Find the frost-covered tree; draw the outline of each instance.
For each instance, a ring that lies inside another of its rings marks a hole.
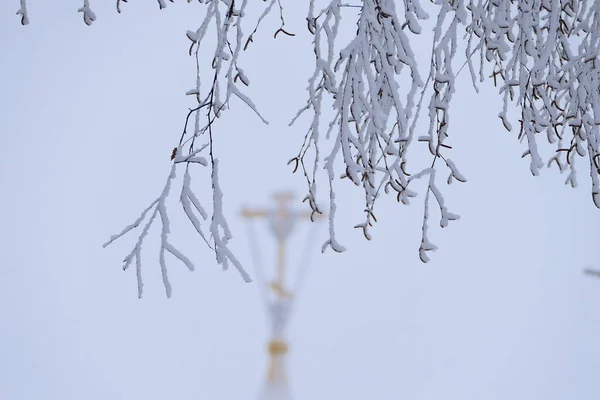
[[[436,246],[428,240],[433,208],[441,228],[460,217],[447,209],[443,194],[443,185],[467,181],[450,155],[452,131],[452,111],[457,76],[463,69],[469,72],[474,90],[486,79],[492,79],[504,103],[498,114],[499,122],[522,142],[532,175],[538,175],[543,167],[553,167],[566,174],[566,183],[576,188],[580,161],[589,169],[593,204],[600,209],[600,1],[588,0],[342,0],[307,0],[306,27],[314,37],[314,70],[308,77],[307,100],[291,123],[307,112],[312,118],[298,152],[290,161],[293,171],[304,175],[307,185],[305,201],[315,215],[326,211],[329,218],[329,236],[322,249],[345,250],[335,236],[336,201],[334,181],[341,177],[361,189],[365,199],[365,220],[357,225],[370,240],[369,228],[375,221],[375,202],[384,194],[393,195],[405,205],[418,194],[413,182],[425,180],[420,259],[425,263]],[[283,22],[274,35],[294,35],[285,29],[284,0],[197,0],[205,10],[198,27],[186,33],[196,65],[195,83],[186,94],[195,98],[195,106],[186,113],[184,128],[172,153],[173,164],[162,192],[131,225],[112,237],[106,245],[134,229],[140,229],[138,240],[125,259],[124,269],[135,264],[141,296],[141,247],[152,223],[162,224],[160,260],[167,296],[171,293],[164,256],[168,251],[193,270],[193,263],[169,242],[168,196],[179,196],[185,214],[225,269],[233,264],[247,281],[251,280],[227,245],[231,237],[222,208],[218,158],[213,149],[215,119],[229,113],[231,97],[240,98],[263,122],[268,123],[251,99],[250,81],[243,69],[244,53],[250,51],[265,18],[276,12]],[[417,64],[413,44],[433,12],[435,20],[428,65]],[[205,210],[191,188],[192,177],[205,171],[211,176],[213,193],[212,214]],[[319,209],[316,189],[321,186],[316,172],[324,168],[327,178],[328,210]],[[82,0],[80,11],[87,26],[97,20],[88,0]],[[418,166],[414,160],[420,147],[429,155],[426,167]],[[29,24],[26,0],[20,0],[19,16],[23,25]],[[341,40],[340,29],[355,26],[355,34],[348,40]],[[183,185],[176,189],[172,185],[177,173],[183,173]],[[119,13],[127,0],[116,0],[116,8]],[[167,0],[157,0],[160,8],[167,8]],[[209,80],[201,71],[211,71]]]

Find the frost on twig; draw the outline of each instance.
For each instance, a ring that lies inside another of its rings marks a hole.
[[[89,4],[89,0],[83,0],[84,4],[77,11],[83,13],[83,19],[86,25],[90,26],[96,19],[96,15],[91,9]],[[22,25],[28,25],[29,23],[28,11],[27,7],[26,0],[20,0],[20,7],[16,13],[20,17],[20,21]],[[117,0],[117,9],[120,13],[120,1],[126,2],[127,0]]]
[[[334,116],[329,122],[324,140],[332,142],[331,150],[322,162],[329,178],[330,191],[329,214],[330,236],[323,248],[329,246],[336,251],[343,251],[343,247],[336,241],[334,228],[335,204],[332,187],[335,176],[335,161],[339,156],[345,169],[342,177],[362,188],[365,198],[365,220],[357,226],[367,239],[372,239],[369,229],[376,220],[374,209],[377,198],[383,193],[395,192],[398,201],[406,204],[417,194],[409,188],[411,182],[425,176],[429,177],[425,208],[421,252],[423,261],[427,261],[424,252],[436,249],[427,239],[428,204],[431,192],[442,213],[440,224],[443,228],[458,216],[447,211],[443,198],[435,182],[435,165],[438,158],[446,161],[451,176],[459,176],[461,181],[466,181],[451,161],[442,155],[442,148],[451,148],[444,143],[448,137],[448,106],[454,89],[452,76],[451,61],[455,51],[452,33],[436,33],[429,81],[433,80],[434,91],[429,104],[430,127],[427,135],[420,136],[417,141],[425,142],[432,156],[431,165],[420,172],[409,174],[408,151],[413,143],[416,123],[426,84],[421,77],[409,39],[409,32],[416,34],[422,31],[418,20],[428,19],[428,15],[415,0],[405,2],[404,21],[400,20],[393,0],[364,0],[358,14],[356,36],[337,53],[335,43],[342,17],[341,8],[345,6],[338,0],[334,0],[319,13],[315,13],[312,0],[308,18],[308,30],[315,36],[315,72],[309,80],[307,105],[299,111],[292,123],[306,110],[312,110],[313,118],[300,152],[292,161],[297,170],[300,166],[308,184],[307,200],[314,212],[321,212],[316,205],[316,171],[320,164],[322,100],[325,95],[331,95],[333,99]],[[306,163],[309,149],[315,151],[311,164]],[[409,84],[401,86],[398,82],[403,79]],[[456,16],[450,24],[457,25]],[[448,12],[453,11],[448,4]]]
[[[600,207],[600,2],[591,0],[529,0],[516,3],[500,1],[486,2],[473,0],[464,6],[471,13],[471,20],[467,28],[469,43],[476,43],[480,61],[480,77],[482,81],[484,60],[492,64],[494,84],[499,86],[505,104],[499,116],[506,129],[512,131],[512,126],[507,118],[509,101],[516,104],[520,116],[518,120],[518,138],[527,142],[527,148],[523,155],[530,158],[530,170],[533,175],[538,175],[542,167],[556,165],[560,172],[568,172],[566,183],[573,187],[577,186],[575,163],[577,157],[588,158],[592,187],[592,199],[596,207]],[[555,153],[544,163],[538,144],[540,134],[554,147]],[[469,68],[474,70],[470,57]]]
[[[135,229],[145,222],[137,241],[130,253],[125,257],[123,268],[124,270],[128,269],[131,263],[135,260],[138,286],[138,297],[141,298],[143,291],[143,283],[141,273],[141,251],[144,240],[157,215],[159,216],[162,224],[161,235],[161,245],[159,258],[163,282],[166,291],[167,297],[170,297],[172,292],[171,285],[168,279],[165,257],[165,251],[167,251],[176,257],[186,265],[189,270],[193,271],[194,267],[190,260],[181,253],[167,240],[170,232],[170,223],[167,211],[166,201],[170,193],[172,183],[176,176],[176,163],[173,163],[171,170],[166,183],[159,197],[151,203],[151,205],[143,211],[140,217],[133,223],[125,228],[118,234],[113,235],[103,246],[104,248],[130,231]],[[153,211],[147,219],[146,217],[149,211]]]
[[[245,281],[250,282],[250,277],[229,247],[232,236],[223,213],[223,194],[220,187],[218,161],[213,150],[216,145],[214,127],[217,119],[228,109],[231,98],[236,97],[246,104],[264,123],[268,123],[262,116],[253,102],[238,86],[248,86],[250,81],[239,64],[240,54],[244,46],[241,22],[248,1],[242,1],[238,9],[234,1],[211,1],[206,3],[206,14],[197,31],[187,31],[186,36],[191,42],[189,54],[194,56],[196,67],[196,85],[186,93],[195,99],[196,105],[187,113],[183,130],[177,146],[172,153],[173,166],[163,192],[142,214],[133,224],[127,227],[119,235],[114,235],[106,245],[145,222],[137,242],[133,249],[125,259],[125,270],[135,259],[138,281],[138,295],[142,295],[141,262],[141,246],[150,226],[159,215],[162,226],[159,260],[166,293],[169,298],[172,291],[167,272],[165,254],[169,253],[177,258],[190,270],[194,269],[193,263],[169,242],[170,222],[165,201],[171,191],[171,187],[178,167],[185,168],[180,196],[180,201],[184,213],[200,237],[215,254],[216,261],[226,270],[231,266],[235,267]],[[212,216],[209,216],[192,189],[192,168],[209,168],[212,185]],[[209,34],[211,27],[216,38],[216,45],[207,51],[202,52],[205,37]],[[207,85],[202,79],[202,69],[212,70],[211,79]],[[207,66],[205,61],[207,52],[212,55]],[[208,227],[202,226],[207,221]]]
[[[29,23],[29,19],[28,15],[27,8],[26,0],[20,0],[20,7],[18,11],[17,10],[16,15],[20,16],[22,25],[28,25]]]
[[[323,211],[317,206],[317,170],[324,168],[329,186],[329,237],[323,247],[339,252],[344,250],[335,235],[336,200],[334,186],[339,175],[364,193],[365,219],[356,225],[367,239],[371,239],[370,227],[376,222],[375,203],[384,194],[392,194],[404,205],[418,195],[414,182],[422,179],[425,185],[420,257],[425,263],[436,247],[429,239],[430,215],[438,216],[441,228],[460,217],[449,211],[443,196],[443,185],[467,180],[451,157],[452,147],[451,110],[457,76],[465,66],[475,88],[488,77],[498,88],[503,104],[498,116],[507,131],[518,131],[518,140],[525,142],[522,157],[528,159],[531,173],[538,176],[543,166],[555,166],[566,175],[565,183],[573,187],[578,186],[577,159],[582,158],[590,169],[592,202],[600,209],[600,0],[358,0],[354,1],[328,0],[321,11],[316,10],[316,0],[310,0],[306,28],[314,37],[314,72],[308,81],[308,99],[291,123],[305,113],[313,116],[298,154],[290,160],[295,172],[300,170],[307,183],[306,201],[315,216]],[[198,29],[186,31],[190,43],[189,54],[196,58],[196,83],[187,93],[197,102],[187,115],[183,133],[173,155],[174,163],[186,166],[184,185],[190,185],[190,168],[200,165],[209,168],[213,191],[213,214],[208,236],[201,232],[201,222],[208,217],[189,190],[182,191],[182,208],[204,241],[215,251],[217,260],[225,267],[231,263],[243,272],[227,247],[231,235],[221,213],[221,193],[218,183],[218,165],[214,152],[213,124],[229,107],[232,96],[244,102],[263,122],[267,122],[245,91],[250,81],[241,66],[240,52],[247,49],[265,18],[278,6],[281,24],[273,37],[294,36],[285,27],[282,3],[278,0],[253,1],[251,7],[263,7],[251,33],[245,36],[242,27],[249,0],[198,0],[205,6],[206,14]],[[417,64],[413,45],[431,11],[436,13],[429,62],[425,68]],[[159,208],[160,197],[144,215],[153,221],[158,214],[164,226],[168,221]],[[96,18],[89,5],[89,0],[85,0],[81,11],[85,22],[89,26]],[[338,32],[351,25],[355,35],[347,43],[339,43]],[[161,266],[164,270],[164,252],[170,252],[187,265],[186,260],[177,255],[165,239],[161,252]],[[20,0],[21,24],[28,24],[26,0]],[[200,57],[200,48],[214,38],[213,46]],[[134,249],[131,257],[139,268],[139,252]],[[333,102],[333,113],[325,115],[324,107]],[[157,0],[159,8],[165,8],[170,0]],[[126,0],[116,0],[117,11]],[[201,79],[209,71],[210,79]],[[165,272],[165,285],[170,294]],[[516,110],[516,118],[509,115]]]
[[[82,7],[77,10],[83,14],[83,19],[86,25],[91,26],[94,21],[96,20],[96,16],[94,12],[91,9],[89,4],[89,0],[84,0],[84,4],[83,7]]]
[[[510,102],[520,111],[518,139],[527,141],[527,148],[522,157],[530,157],[530,171],[537,176],[543,165],[557,165],[561,172],[568,171],[566,183],[576,187],[575,157],[589,158],[594,205],[600,208],[600,2],[584,0],[437,0],[427,7],[437,10],[428,77],[423,81],[411,45],[422,30],[419,22],[430,17],[418,0],[364,0],[352,6],[333,0],[320,12],[315,12],[315,1],[311,0],[306,26],[314,38],[315,70],[308,82],[308,101],[291,122],[307,111],[312,111],[312,120],[299,152],[289,163],[304,174],[308,188],[307,201],[314,212],[321,212],[316,205],[316,170],[322,166],[328,174],[330,190],[330,239],[324,244],[339,252],[343,247],[335,240],[333,182],[338,164],[343,166],[342,177],[361,188],[365,198],[365,220],[357,225],[367,239],[372,239],[369,229],[375,221],[374,204],[383,193],[395,193],[397,200],[405,205],[418,194],[410,188],[412,181],[427,177],[420,254],[422,262],[430,260],[426,253],[437,249],[428,238],[430,203],[436,204],[439,211],[441,228],[460,217],[448,211],[437,177],[446,169],[448,184],[467,181],[449,156],[451,149],[450,112],[457,74],[453,64],[460,62],[467,66],[477,91],[477,81],[483,81],[486,65],[491,65],[494,84],[498,84],[504,101],[499,117],[508,131],[513,129],[508,117]],[[349,9],[343,20],[353,19],[357,26],[355,36],[347,43],[337,44],[343,9]],[[416,165],[411,156],[415,142],[423,145],[432,158],[424,168]],[[545,163],[538,143],[541,133],[556,150]],[[334,117],[321,121],[324,97],[333,98]],[[417,123],[422,113],[427,113],[428,131],[417,134]],[[327,143],[330,149],[322,161],[320,155]],[[320,131],[323,121],[328,128],[324,136]],[[459,50],[464,50],[465,58],[458,59]],[[474,56],[479,54],[479,66],[475,66]]]

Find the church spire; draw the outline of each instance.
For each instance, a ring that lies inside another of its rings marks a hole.
[[[286,268],[286,248],[287,240],[299,218],[309,217],[311,213],[305,213],[294,211],[289,207],[294,197],[289,193],[280,193],[274,196],[276,207],[269,209],[242,209],[242,216],[246,218],[261,218],[267,220],[270,230],[277,242],[277,261],[274,276],[270,276],[260,273],[258,285],[264,285],[268,290],[268,294],[265,299],[270,325],[270,339],[267,346],[269,360],[266,378],[259,400],[293,400],[289,386],[287,374],[287,355],[289,347],[286,337],[286,329],[295,294],[291,288]],[[299,268],[306,268],[304,264]]]

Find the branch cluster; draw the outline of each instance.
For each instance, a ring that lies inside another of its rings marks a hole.
[[[370,239],[369,227],[375,222],[374,206],[381,193],[395,193],[397,200],[405,205],[418,194],[409,188],[413,182],[425,177],[427,182],[419,256],[424,263],[429,260],[427,253],[437,248],[428,238],[429,205],[432,201],[440,211],[439,226],[444,227],[460,217],[447,209],[437,177],[445,169],[448,183],[467,181],[449,156],[450,111],[457,73],[452,66],[458,61],[468,65],[475,89],[484,78],[485,67],[491,63],[494,83],[499,85],[504,102],[499,117],[507,130],[513,129],[507,116],[510,102],[520,112],[518,140],[526,140],[527,148],[522,157],[530,156],[530,170],[536,176],[544,165],[556,164],[561,172],[568,172],[566,183],[576,186],[575,158],[586,157],[590,165],[593,203],[600,208],[599,180],[600,168],[600,97],[599,43],[600,39],[600,2],[569,0],[438,0],[428,76],[424,81],[420,74],[411,45],[422,30],[420,22],[430,17],[418,0],[362,0],[357,7],[333,0],[320,12],[315,12],[314,0],[309,4],[308,29],[314,35],[315,71],[308,83],[308,101],[296,117],[308,110],[313,111],[313,118],[300,151],[291,161],[297,170],[301,167],[308,184],[307,202],[317,212],[315,172],[321,166],[320,153],[326,141],[331,150],[321,163],[329,178],[330,206],[330,237],[323,248],[330,247],[337,252],[345,250],[335,239],[334,222],[336,208],[333,184],[335,176],[334,159],[340,158],[345,170],[342,176],[361,188],[365,197],[365,220],[356,226]],[[344,7],[355,7],[358,11],[356,36],[335,50]],[[425,144],[432,161],[424,168],[415,167],[409,159],[415,142]],[[334,116],[326,121],[325,142],[319,132],[322,122],[322,103],[326,95],[333,99]],[[426,97],[429,98],[427,110],[429,128],[425,134],[416,134],[416,128]],[[540,133],[556,148],[544,162],[538,144]],[[457,59],[460,43],[464,43],[465,59]],[[478,69],[473,65],[476,53],[480,56]],[[397,3],[402,4],[402,12],[397,12]]]
[[[248,283],[252,280],[228,245],[232,235],[223,213],[223,194],[220,187],[218,161],[214,149],[213,126],[224,110],[228,109],[229,100],[234,96],[240,99],[258,115],[264,123],[268,123],[260,114],[252,101],[237,86],[241,84],[247,86],[251,83],[238,62],[240,53],[244,47],[241,20],[248,2],[247,0],[241,2],[240,8],[236,8],[235,1],[206,1],[206,13],[197,31],[187,31],[186,36],[191,42],[189,52],[196,60],[196,85],[186,93],[195,99],[196,106],[187,113],[183,130],[177,147],[173,149],[171,156],[173,165],[165,187],[158,198],[142,214],[133,224],[127,227],[119,234],[112,237],[106,246],[141,224],[150,210],[154,210],[149,217],[132,251],[125,259],[124,269],[128,268],[132,260],[136,260],[138,284],[138,296],[142,296],[141,261],[141,247],[149,228],[155,220],[156,215],[160,215],[161,225],[161,246],[159,258],[166,293],[170,298],[171,288],[166,271],[165,252],[172,254],[187,266],[190,271],[194,269],[193,263],[168,241],[170,226],[165,202],[169,194],[178,169],[184,169],[184,176],[179,199],[183,210],[189,221],[208,247],[214,251],[216,260],[226,271],[232,264]],[[192,179],[191,168],[210,168],[210,177],[212,184],[212,214],[208,228],[203,227],[203,222],[210,218],[192,188]],[[215,45],[207,50],[212,56],[210,65],[206,66],[200,62],[204,40],[211,32],[216,38]],[[213,78],[205,88],[201,78],[208,70]],[[162,1],[161,8],[167,4]]]
[[[344,252],[335,235],[336,202],[334,182],[339,176],[363,190],[365,219],[356,226],[371,240],[370,227],[377,221],[374,212],[377,199],[384,194],[394,194],[398,202],[408,204],[417,195],[414,182],[426,181],[419,258],[425,263],[436,246],[429,240],[430,204],[439,209],[439,224],[442,228],[460,217],[447,209],[441,185],[467,181],[449,155],[452,148],[450,112],[457,74],[467,66],[476,91],[489,70],[504,102],[499,117],[506,130],[513,131],[509,110],[517,110],[518,139],[527,143],[522,157],[529,157],[531,174],[538,175],[542,167],[554,165],[567,174],[566,184],[577,186],[576,160],[585,159],[590,167],[593,203],[600,209],[600,0],[358,0],[354,5],[332,0],[320,11],[316,11],[315,0],[310,0],[306,27],[314,37],[314,71],[308,82],[306,104],[299,110],[290,125],[306,112],[313,114],[298,154],[290,162],[307,180],[306,200],[314,215],[321,213],[317,200],[317,171],[323,167],[329,179],[329,238],[322,247]],[[112,238],[106,245],[146,222],[135,246],[125,260],[125,269],[135,260],[141,297],[141,245],[157,215],[162,222],[160,260],[167,296],[171,293],[165,265],[165,252],[170,253],[192,270],[194,265],[168,241],[169,221],[165,204],[178,169],[185,169],[180,199],[185,215],[225,269],[232,263],[247,281],[251,280],[227,245],[232,236],[224,217],[212,128],[233,97],[239,98],[267,124],[250,98],[239,87],[251,84],[240,64],[240,52],[247,49],[262,22],[278,4],[281,26],[274,34],[294,35],[286,30],[281,0],[254,1],[252,7],[264,7],[251,34],[245,35],[242,26],[249,0],[199,0],[207,9],[198,30],[186,32],[196,64],[196,85],[187,92],[197,103],[186,115],[183,132],[172,154],[173,165],[162,193],[134,223]],[[191,188],[191,168],[210,169],[214,207],[206,232],[202,223],[210,218]],[[421,3],[437,11],[428,69],[417,65],[413,44],[422,31],[421,23],[430,17]],[[338,44],[341,24],[352,17],[356,24],[356,34],[347,43]],[[91,25],[96,18],[88,0],[84,0],[80,11],[86,24]],[[425,167],[414,164],[415,147],[424,149],[428,158]],[[20,0],[19,16],[23,25],[29,23],[26,0]],[[417,123],[424,113],[428,121],[427,130],[419,133]],[[201,47],[209,45],[208,56],[209,63],[200,62]],[[540,139],[552,146],[552,153],[545,158]],[[324,104],[333,103],[333,113],[324,115]],[[167,0],[157,0],[161,9],[167,7]],[[117,0],[118,12],[127,0]],[[212,75],[207,85],[200,77]],[[457,72],[455,63],[463,63]]]

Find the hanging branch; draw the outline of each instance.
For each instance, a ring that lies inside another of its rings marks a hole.
[[[448,211],[437,178],[440,170],[439,158],[449,173],[447,183],[467,181],[447,153],[453,148],[448,143],[450,136],[450,109],[457,73],[453,68],[459,45],[458,35],[461,25],[466,28],[465,61],[477,92],[477,74],[473,56],[479,54],[479,81],[483,81],[485,64],[492,63],[494,84],[504,80],[499,89],[504,101],[499,117],[507,130],[513,130],[507,116],[509,100],[520,108],[520,130],[518,138],[528,143],[522,157],[530,157],[531,174],[538,175],[542,166],[556,164],[561,172],[568,171],[566,183],[577,187],[576,156],[589,158],[593,201],[600,209],[600,69],[596,65],[600,60],[600,2],[565,0],[437,0],[438,15],[434,31],[429,77],[422,82],[410,44],[412,35],[421,35],[420,21],[429,17],[417,0],[403,0],[403,23],[396,10],[397,0],[362,0],[358,14],[356,36],[337,51],[335,42],[341,19],[340,9],[349,5],[333,0],[319,14],[314,13],[314,0],[309,4],[308,29],[314,36],[315,71],[308,84],[308,101],[291,122],[310,109],[314,116],[298,155],[289,162],[304,173],[308,187],[307,200],[313,211],[317,212],[315,171],[322,166],[327,171],[330,190],[330,239],[324,244],[342,252],[343,248],[336,240],[334,228],[335,208],[333,187],[336,159],[340,159],[345,170],[342,176],[361,188],[365,197],[365,221],[357,225],[367,239],[372,239],[369,229],[376,221],[374,209],[377,198],[383,193],[395,192],[398,201],[407,204],[417,193],[409,189],[411,182],[428,176],[419,256],[424,263],[430,260],[426,253],[437,249],[428,239],[429,201],[435,202],[440,210],[440,227],[460,217]],[[430,165],[423,169],[413,166],[409,159],[414,138],[426,146],[432,157]],[[320,134],[323,95],[332,96],[334,110],[324,142]],[[430,94],[428,109],[429,128],[426,134],[414,136],[426,93]],[[538,145],[538,133],[545,133],[548,142],[555,145],[556,152],[545,163]],[[326,143],[332,149],[321,164],[319,155]],[[308,153],[312,155],[312,164],[307,159]],[[401,87],[398,82],[412,82]]]
[[[344,252],[335,235],[336,200],[334,182],[340,176],[360,188],[364,196],[365,219],[356,226],[368,240],[372,238],[370,229],[376,221],[375,205],[382,194],[394,194],[398,202],[408,205],[418,193],[410,184],[422,178],[426,182],[420,253],[423,263],[429,260],[429,253],[437,248],[429,239],[430,214],[439,210],[439,225],[445,227],[460,216],[449,211],[443,196],[442,177],[447,176],[446,183],[467,182],[452,159],[450,108],[456,88],[455,79],[465,66],[469,72],[474,89],[489,76],[499,91],[503,104],[498,116],[504,127],[512,133],[514,121],[509,115],[509,103],[517,112],[518,139],[525,142],[522,157],[529,159],[529,169],[535,177],[543,167],[556,165],[561,173],[566,173],[565,183],[573,187],[578,185],[578,159],[583,158],[589,163],[592,201],[600,209],[600,0],[358,0],[352,3],[332,0],[318,13],[315,9],[315,0],[310,0],[306,27],[314,37],[315,69],[308,82],[306,103],[291,121],[290,125],[306,112],[313,115],[298,154],[290,160],[294,172],[301,171],[307,183],[306,201],[314,216],[323,212],[317,205],[317,169],[325,169],[329,186],[329,238],[322,247]],[[197,104],[188,112],[178,146],[172,151],[173,166],[186,167],[180,200],[185,214],[201,237],[214,252],[217,260],[225,268],[231,263],[249,279],[227,246],[231,236],[223,215],[213,128],[216,120],[228,109],[231,97],[237,97],[267,123],[252,101],[242,90],[251,83],[240,64],[240,52],[248,48],[261,24],[277,3],[281,24],[273,37],[295,35],[286,30],[282,0],[254,2],[264,7],[250,35],[244,36],[242,26],[248,0],[198,0],[206,7],[206,15],[197,31],[186,31],[191,43],[189,53],[196,58],[196,85],[187,94],[195,98]],[[429,18],[421,3],[437,12],[427,78],[422,79],[411,44],[423,32],[419,22]],[[194,165],[209,168],[213,192],[213,210],[208,235],[202,231],[202,223],[209,218],[192,190],[191,178]],[[165,249],[187,264],[168,243],[168,221],[163,196],[169,195],[167,189],[133,226],[139,226],[149,212],[149,224],[159,214],[163,225],[163,241],[160,258],[166,288],[168,283],[164,266]],[[216,37],[206,65],[199,60],[200,48],[212,26]],[[355,36],[346,43],[336,43],[342,24],[346,19],[356,23]],[[88,26],[96,19],[87,0],[79,10]],[[145,227],[129,259],[139,261],[141,244],[147,231]],[[23,25],[29,23],[26,0],[20,0],[19,16]],[[423,166],[415,163],[415,148],[426,149],[427,157]],[[427,115],[428,129],[419,134],[416,127],[422,114]],[[331,99],[334,113],[323,121],[323,106]],[[212,71],[212,85],[200,81],[206,71]],[[161,9],[167,6],[167,0],[157,0]],[[170,187],[175,168],[170,175],[165,188]],[[116,7],[120,10],[122,0],[117,0]],[[463,48],[464,58],[456,59]],[[463,65],[455,72],[455,63]]]
[[[407,172],[409,148],[413,140],[416,122],[423,98],[425,85],[421,78],[407,34],[400,27],[407,26],[413,34],[421,31],[418,21],[429,17],[415,2],[408,3],[405,12],[406,22],[401,24],[393,1],[365,0],[359,14],[356,37],[334,57],[335,41],[340,20],[341,1],[334,0],[319,15],[314,15],[314,0],[309,11],[308,30],[315,35],[316,68],[308,86],[309,98],[306,106],[299,111],[292,123],[305,111],[313,109],[313,120],[299,154],[292,161],[297,169],[300,164],[310,188],[307,197],[314,212],[320,211],[316,207],[316,185],[315,172],[319,165],[321,101],[325,92],[333,97],[335,113],[325,137],[332,142],[332,149],[322,165],[328,174],[330,188],[329,237],[322,250],[329,246],[337,252],[344,250],[335,238],[335,202],[333,183],[335,176],[335,160],[338,155],[342,158],[345,171],[342,177],[361,187],[365,197],[365,221],[357,225],[367,239],[371,239],[369,228],[377,221],[374,212],[375,203],[383,188],[387,194],[390,190],[396,191],[398,200],[405,204],[417,194],[408,188],[410,182],[426,175],[430,176],[424,217],[421,258],[425,262],[424,252],[436,249],[427,239],[427,225],[429,192],[433,192],[442,213],[441,226],[447,226],[447,221],[458,219],[457,215],[447,212],[442,195],[435,183],[435,160],[441,156],[440,149],[448,146],[443,143],[448,136],[448,124],[447,107],[454,89],[449,79],[443,78],[452,73],[451,66],[455,43],[448,34],[442,37],[440,31],[436,35],[429,80],[435,80],[434,93],[430,102],[430,127],[428,135],[419,137],[419,142],[426,142],[433,157],[432,166],[413,175]],[[315,151],[311,172],[307,171],[305,159],[310,147]],[[409,77],[412,83],[403,94],[398,82],[403,77]],[[327,56],[322,55],[322,47],[327,47]],[[421,98],[417,104],[416,97],[421,88]],[[442,20],[450,9],[440,16]],[[449,159],[448,164],[457,169]],[[389,131],[390,119],[393,123]],[[335,139],[330,138],[335,131]]]
[[[223,194],[220,188],[218,162],[215,152],[214,125],[223,112],[229,108],[230,99],[234,96],[238,98],[251,108],[264,123],[268,123],[261,115],[255,105],[237,86],[237,81],[248,87],[250,81],[238,63],[241,52],[243,37],[241,23],[247,4],[245,0],[237,10],[234,1],[208,2],[205,16],[197,31],[189,31],[185,34],[191,42],[189,54],[194,56],[196,65],[196,80],[195,87],[186,93],[195,98],[197,105],[187,113],[183,130],[178,144],[171,153],[172,169],[164,189],[160,196],[143,212],[141,217],[119,234],[112,237],[106,246],[147,220],[135,246],[125,260],[125,270],[135,258],[138,283],[138,296],[142,296],[141,261],[141,249],[145,236],[158,214],[162,225],[159,258],[162,275],[167,297],[171,296],[172,291],[167,272],[165,256],[166,251],[179,259],[190,270],[194,270],[194,264],[169,242],[170,223],[165,202],[170,193],[172,184],[178,167],[185,168],[184,176],[180,195],[180,202],[185,215],[206,245],[214,252],[216,261],[226,270],[232,265],[236,268],[246,282],[250,282],[251,278],[230,249],[228,245],[232,235],[223,213]],[[207,233],[203,227],[204,221],[208,220],[209,215],[193,191],[191,169],[195,165],[209,168],[213,194],[212,211]],[[210,65],[206,66],[201,61],[201,46],[212,25],[217,38]],[[212,80],[205,90],[202,82],[202,70],[208,68],[212,69]],[[226,85],[224,93],[220,90],[222,85]],[[150,216],[145,218],[151,210]]]
[[[84,22],[86,25],[91,26],[94,21],[96,20],[96,16],[94,12],[91,9],[89,4],[89,0],[84,0],[84,4],[83,7],[79,8],[78,11],[82,13]]]
[[[27,11],[27,7],[26,0],[20,0],[20,7],[16,14],[17,15],[21,17],[20,20],[21,25],[28,25],[29,23],[29,19]]]

